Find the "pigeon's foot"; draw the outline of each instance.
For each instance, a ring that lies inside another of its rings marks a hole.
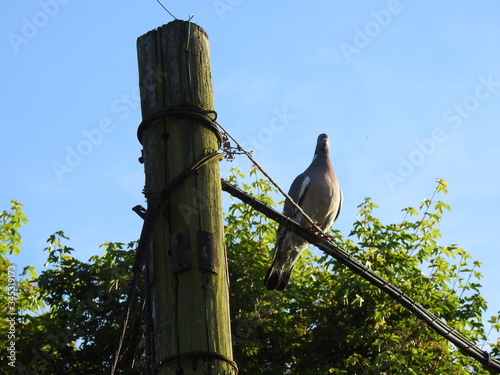
[[[317,229],[314,226],[310,225],[312,226],[308,226],[307,228],[310,232],[317,233],[318,233]],[[320,228],[321,228],[321,224],[319,223],[315,223],[316,226]]]
[[[335,243],[336,242],[334,237],[332,235],[322,234],[321,233],[321,237],[329,240]],[[315,227],[311,225],[312,226],[307,227],[307,228],[310,232],[318,234],[318,232]],[[316,226],[321,228],[321,223],[316,223]]]

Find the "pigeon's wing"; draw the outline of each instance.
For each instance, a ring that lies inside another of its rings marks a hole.
[[[339,203],[337,212],[334,217],[334,219],[333,221],[335,222],[339,216],[342,207],[343,201],[343,194],[342,190],[339,190]]]
[[[279,224],[277,232],[275,251],[275,260],[277,264],[284,263],[282,266],[290,261],[289,259],[290,245],[297,241],[304,242],[302,238],[298,237],[284,225]],[[295,178],[289,190],[288,195],[300,206],[309,188],[311,179],[305,172]],[[282,214],[296,221],[297,208],[286,198]]]
[[[311,179],[305,172],[296,177],[291,186],[288,195],[300,206],[307,192],[310,185]],[[297,210],[293,204],[287,199],[285,202],[283,210],[283,214],[288,217],[293,218],[297,215]]]

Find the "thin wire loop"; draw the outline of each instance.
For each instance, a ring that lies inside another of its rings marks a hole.
[[[194,14],[193,14],[189,16],[187,28],[187,34],[186,47],[185,51],[187,55],[186,58],[188,81],[188,86],[191,99],[192,99],[192,93],[193,89],[192,84],[192,79],[190,58],[189,58],[191,34],[191,20],[194,16]]]
[[[180,359],[187,358],[207,358],[219,360],[227,363],[234,369],[234,374],[238,374],[239,370],[237,364],[230,358],[220,353],[215,352],[194,351],[188,352],[172,355],[165,358],[159,362],[157,366],[157,370],[165,365],[169,362]]]

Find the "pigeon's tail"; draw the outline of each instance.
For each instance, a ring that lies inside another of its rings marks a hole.
[[[284,271],[274,266],[274,263],[268,271],[266,276],[264,280],[264,284],[267,290],[272,290],[283,291],[289,282],[292,271],[291,269]]]

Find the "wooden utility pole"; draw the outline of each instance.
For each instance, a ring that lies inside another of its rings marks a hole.
[[[137,44],[143,121],[138,129],[138,136],[143,146],[143,158],[145,173],[145,194],[148,201],[148,210],[154,205],[160,205],[152,230],[152,245],[147,261],[147,268],[151,298],[154,373],[174,375],[237,374],[236,364],[232,360],[227,263],[223,233],[221,188],[218,155],[221,139],[214,122],[214,106],[210,65],[208,37],[202,28],[192,22],[176,20],[138,38]]]

